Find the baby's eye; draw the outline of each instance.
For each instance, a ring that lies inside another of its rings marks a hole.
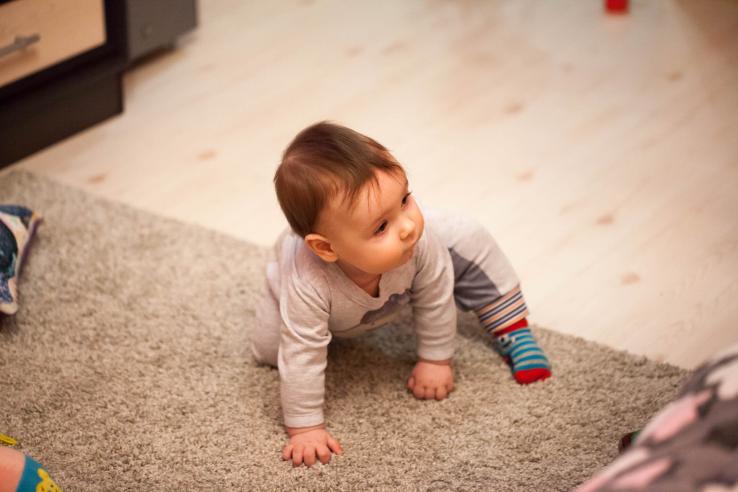
[[[375,234],[380,234],[385,231],[388,224],[385,220],[375,232]]]
[[[411,191],[404,196],[402,200],[402,204],[403,206],[407,204],[409,200],[409,198],[412,193]]]

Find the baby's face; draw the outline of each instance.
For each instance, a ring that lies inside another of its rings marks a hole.
[[[325,229],[333,250],[338,256],[338,260],[369,274],[382,274],[404,264],[412,258],[415,246],[424,231],[424,221],[422,213],[409,192],[407,178],[403,175],[395,175],[377,170],[377,186],[366,185],[360,192],[353,208],[348,207],[339,197],[332,200],[326,210],[321,223]]]

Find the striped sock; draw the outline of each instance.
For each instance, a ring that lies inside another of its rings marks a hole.
[[[539,380],[543,380],[551,376],[551,367],[545,355],[535,340],[528,325],[526,318],[528,310],[521,291],[518,286],[491,304],[481,309],[476,312],[483,327],[493,338],[496,350],[502,355],[510,366],[514,377],[521,384],[528,384]]]
[[[544,353],[535,340],[526,320],[524,319],[493,333],[496,347],[509,365],[517,382],[521,384],[526,384],[545,379],[551,376],[551,370],[549,362]]]

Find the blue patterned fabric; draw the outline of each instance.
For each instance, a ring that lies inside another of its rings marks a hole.
[[[535,340],[529,328],[522,328],[504,335],[498,336],[495,341],[495,347],[504,357],[508,357],[511,363],[516,371],[539,368],[549,369],[550,365],[544,353]]]
[[[0,221],[0,302],[5,302],[9,303],[13,301],[9,287],[9,280],[15,276],[15,269],[17,261],[18,251],[18,247],[17,242],[12,232],[4,223]]]
[[[61,492],[60,488],[38,462],[26,455],[24,469],[15,492],[37,492],[41,491],[48,492]]]
[[[16,205],[0,205],[0,313],[7,314],[13,314],[18,310],[17,298],[17,279],[27,246],[33,236],[35,229],[41,218],[28,208]]]

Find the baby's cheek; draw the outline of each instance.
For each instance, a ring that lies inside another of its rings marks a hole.
[[[373,271],[377,273],[383,273],[396,267],[396,264],[398,260],[398,255],[395,251],[395,248],[387,241],[383,242],[381,247],[374,248],[368,253],[367,261],[371,263]]]
[[[418,234],[418,238],[421,237],[424,230],[424,218],[422,214],[418,208],[418,219],[416,223],[418,230],[417,229]]]

